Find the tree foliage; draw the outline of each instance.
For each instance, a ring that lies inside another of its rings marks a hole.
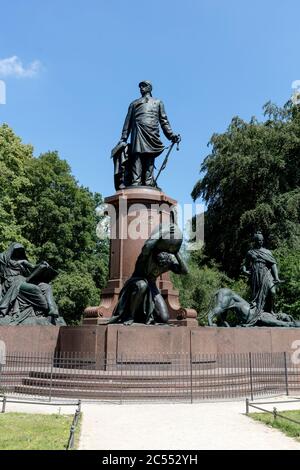
[[[0,250],[2,251],[7,248],[7,244],[12,240],[18,240],[23,243],[30,249],[31,245],[25,237],[23,237],[22,228],[16,216],[16,211],[29,203],[27,192],[31,185],[31,183],[26,173],[26,168],[33,157],[33,148],[29,145],[24,145],[21,141],[7,125],[0,126],[0,231],[1,235],[0,240]]]
[[[201,250],[190,253],[188,261],[188,267],[189,271],[187,275],[183,276],[178,276],[172,275],[172,280],[174,285],[179,291],[180,299],[180,303],[183,307],[196,309],[198,316],[198,321],[200,325],[207,325],[207,314],[211,307],[216,291],[223,287],[227,287],[235,291],[243,297],[247,297],[248,293],[248,287],[243,279],[235,280],[229,278],[214,261],[206,259]]]
[[[292,315],[296,319],[300,320],[300,244],[292,248],[285,244],[284,243],[281,247],[274,251],[274,253],[280,269],[280,277],[285,281],[278,290],[277,308],[281,311]]]
[[[259,229],[264,233],[267,246],[271,249],[279,247],[283,241],[291,247],[297,243],[299,233],[300,209],[300,110],[288,102],[282,109],[269,102],[264,107],[266,121],[258,122],[254,117],[248,123],[237,117],[233,118],[226,132],[213,135],[210,142],[212,150],[201,166],[202,177],[193,188],[192,195],[194,200],[201,197],[207,205],[205,224],[205,251],[208,257],[216,260],[228,275],[236,277],[240,272],[240,267],[245,254],[251,243],[254,232]]]
[[[108,246],[106,242],[98,240],[96,234],[96,227],[99,220],[96,213],[96,209],[102,201],[101,195],[97,193],[93,194],[86,188],[80,186],[72,174],[69,164],[60,158],[57,152],[48,152],[34,159],[32,146],[23,144],[10,128],[5,124],[0,127],[0,225],[1,232],[0,249],[4,250],[13,241],[19,241],[24,244],[30,257],[35,261],[46,260],[60,273],[54,284],[61,313],[70,322],[78,321],[87,305],[99,302],[99,294],[106,281],[108,266]]]

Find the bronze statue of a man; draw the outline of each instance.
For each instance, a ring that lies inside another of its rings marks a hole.
[[[166,114],[163,102],[160,100],[152,97],[152,83],[146,80],[139,83],[141,98],[137,99],[130,104],[123,128],[120,142],[126,142],[130,134],[131,135],[129,166],[129,174],[130,185],[135,186],[139,186],[143,185],[150,186],[154,186],[154,182],[153,175],[155,158],[159,156],[165,148],[160,139],[160,134],[159,127],[161,126],[163,132],[167,139],[173,142],[179,142],[179,137],[172,130]]]
[[[168,225],[159,225],[152,233],[150,237],[145,243],[140,254],[137,259],[134,272],[124,285],[120,293],[118,302],[108,323],[122,323],[129,326],[133,323],[143,323],[149,325],[159,323],[167,324],[169,319],[169,314],[167,306],[156,284],[156,279],[162,274],[166,272],[171,271],[176,274],[187,274],[188,270],[185,262],[179,251],[182,244],[182,234],[179,229],[175,224]]]

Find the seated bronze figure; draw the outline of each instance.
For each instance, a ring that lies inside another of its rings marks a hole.
[[[12,243],[8,250],[0,254],[0,325],[41,325],[54,324],[65,325],[63,318],[59,316],[58,309],[53,297],[52,289],[49,283],[58,273],[54,270],[45,262],[35,265],[31,264],[28,260],[23,246],[19,243]]]

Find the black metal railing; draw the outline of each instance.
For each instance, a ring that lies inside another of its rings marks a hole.
[[[41,405],[41,406],[45,405],[49,406],[49,405],[62,407],[69,406],[77,406],[73,416],[72,422],[70,428],[69,436],[68,441],[65,447],[66,450],[70,450],[74,449],[75,445],[75,435],[81,412],[81,399],[74,403],[75,402],[54,402],[50,403],[43,401],[37,401],[37,402],[22,400],[14,400],[9,398],[5,395],[0,396],[0,403],[2,403],[1,409],[1,413],[5,413],[7,411],[6,406],[12,403],[15,404],[23,404],[21,405],[28,404]]]
[[[258,404],[251,403],[247,397],[246,402],[246,414],[248,415],[250,411],[250,407],[251,407],[264,413],[272,414],[274,419],[281,418],[287,421],[291,422],[300,426],[300,421],[294,419],[289,417],[290,416],[283,415],[279,412],[277,407],[273,407],[272,411],[261,407],[261,405],[267,405],[276,404],[277,406],[281,404],[287,404],[296,403],[300,405],[300,399],[289,400],[281,401],[275,401],[259,402],[260,407]]]
[[[270,395],[293,393],[300,390],[300,365],[294,364],[290,355],[284,352],[280,353],[203,354],[199,355],[187,354],[171,354],[163,353],[149,356],[126,356],[119,354],[103,358],[89,353],[32,354],[26,353],[8,353],[0,372],[0,390],[7,396],[28,396],[50,400],[63,397],[77,399],[111,401],[121,403],[129,401],[180,401],[193,402],[206,400],[262,397]]]

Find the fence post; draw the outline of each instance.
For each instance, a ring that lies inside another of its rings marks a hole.
[[[4,393],[4,385],[2,390],[2,367],[3,367],[1,363],[0,364],[0,393]]]
[[[69,450],[73,448],[74,446],[74,438],[75,428],[74,424],[72,424],[70,430],[69,441],[68,439],[67,449],[65,450]]]
[[[249,400],[250,399],[246,398],[246,413],[248,416],[249,412]]]
[[[78,409],[76,409],[74,419],[74,427],[76,427],[78,423],[80,413]]]
[[[277,410],[275,406],[273,409],[273,414],[275,420],[277,417]]]
[[[53,364],[56,359],[55,356],[55,352],[53,356],[52,355],[51,364],[50,381],[49,398],[49,402],[51,402],[52,396],[52,389],[53,373]]]
[[[289,391],[288,378],[288,374],[287,361],[287,357],[286,352],[282,353],[284,354],[284,361],[285,375],[285,379],[286,393],[287,397],[289,395]]]
[[[252,355],[250,351],[249,354],[249,362],[250,378],[250,388],[251,396],[251,400],[252,402],[254,398],[253,397],[253,379],[252,362]]]
[[[191,405],[193,402],[193,366],[192,355],[192,351],[190,351],[190,386],[191,392],[190,390],[191,394],[190,392],[191,400]]]
[[[121,394],[120,403],[122,406],[123,402],[123,356],[121,353],[121,359],[120,357],[121,363]],[[116,360],[117,362],[117,359]]]
[[[5,413],[6,407],[6,399],[7,401],[6,396],[3,396],[2,409],[1,413]]]

